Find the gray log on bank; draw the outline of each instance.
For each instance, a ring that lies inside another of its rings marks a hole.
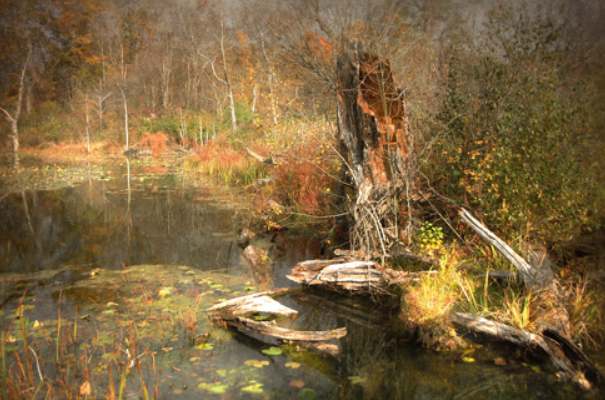
[[[538,268],[534,267],[518,254],[506,243],[480,222],[469,212],[463,208],[458,212],[461,219],[489,244],[493,246],[508,260],[515,266],[525,286],[533,295],[533,306],[541,311],[533,321],[537,327],[537,335],[526,332],[525,338],[531,338],[529,343],[534,347],[539,347],[548,355],[555,366],[569,379],[587,389],[591,387],[591,383],[597,383],[603,380],[602,375],[580,348],[574,345],[570,337],[571,328],[569,315],[565,307],[565,302],[561,293],[559,284],[548,264],[544,264]],[[487,329],[494,336],[501,335],[502,339],[519,344],[513,340],[510,334],[512,327],[508,329],[492,329],[495,324],[501,324],[491,321],[491,325],[478,316],[474,322],[465,326],[482,333]],[[459,322],[465,320],[458,317],[453,318]]]
[[[278,326],[274,321],[256,321],[252,318],[255,314],[275,318],[296,318],[298,312],[276,301],[272,296],[277,296],[289,293],[292,289],[277,289],[270,291],[256,293],[231,299],[214,305],[207,310],[209,318],[215,323],[233,328],[245,335],[267,344],[276,345],[283,343],[289,343],[334,356],[338,355],[340,351],[340,345],[330,342],[346,336],[347,332],[345,327],[323,331],[304,331],[290,329]]]
[[[581,352],[579,356],[575,354],[567,354],[561,347],[558,341],[548,337],[515,328],[511,326],[479,316],[467,313],[456,312],[450,315],[450,320],[456,325],[469,331],[485,335],[500,340],[506,341],[521,347],[527,348],[535,352],[541,352],[545,354],[556,368],[568,379],[573,381],[585,390],[592,389],[592,382],[599,381],[599,372]],[[580,350],[572,345],[575,351]],[[579,361],[583,364],[580,369]]]

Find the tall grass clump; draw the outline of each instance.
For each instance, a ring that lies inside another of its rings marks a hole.
[[[405,319],[418,329],[420,340],[424,345],[438,349],[458,347],[459,341],[454,330],[449,327],[448,319],[449,315],[461,298],[460,283],[463,279],[463,273],[460,269],[461,264],[459,251],[455,246],[448,249],[440,259],[438,269],[423,275],[418,283],[407,288],[403,298],[402,310],[405,314]]]
[[[221,183],[229,185],[247,185],[255,183],[259,179],[264,178],[267,174],[265,165],[264,165],[243,152],[232,147],[224,140],[219,138],[197,148],[196,156],[197,168],[200,172],[214,178]]]

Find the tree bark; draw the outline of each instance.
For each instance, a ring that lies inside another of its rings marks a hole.
[[[408,156],[408,120],[403,92],[395,86],[389,63],[374,56],[363,52],[358,45],[353,45],[339,57],[337,64],[337,110],[339,135],[341,151],[354,192],[348,205],[352,219],[350,233],[350,244],[353,249],[364,251],[370,257],[378,255],[386,257],[391,247],[400,240],[400,197],[406,188],[406,160]]]

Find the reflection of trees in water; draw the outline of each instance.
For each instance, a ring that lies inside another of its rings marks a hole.
[[[0,225],[0,257],[3,261],[1,269],[22,272],[54,267],[64,264],[81,264],[112,267],[141,263],[184,264],[202,267],[217,267],[235,265],[239,262],[237,248],[231,245],[234,239],[233,215],[231,211],[214,208],[207,204],[192,201],[193,195],[186,190],[158,189],[137,187],[135,177],[127,173],[127,178],[120,190],[118,182],[88,182],[75,188],[7,195],[0,204],[0,219],[7,222]],[[168,182],[166,186],[175,186]]]

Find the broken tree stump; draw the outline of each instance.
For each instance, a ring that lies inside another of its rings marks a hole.
[[[267,344],[276,345],[283,343],[293,344],[333,356],[339,355],[340,349],[339,344],[330,342],[346,336],[347,332],[345,327],[323,331],[304,331],[290,329],[278,326],[274,320],[264,321],[255,321],[254,316],[262,316],[266,318],[296,318],[298,312],[276,301],[272,296],[280,296],[293,290],[291,289],[275,289],[277,290],[263,292],[242,296],[219,303],[211,307],[207,310],[209,318],[215,323],[232,328],[247,336]]]
[[[354,190],[349,196],[348,206],[352,220],[349,239],[352,249],[361,250],[370,256],[377,253],[386,258],[391,246],[399,241],[401,212],[399,202],[402,193],[410,191],[413,179],[407,166],[409,147],[408,130],[408,119],[404,98],[404,92],[395,85],[389,62],[364,52],[355,44],[342,54],[337,61],[337,115],[341,157],[345,160],[346,175]]]

